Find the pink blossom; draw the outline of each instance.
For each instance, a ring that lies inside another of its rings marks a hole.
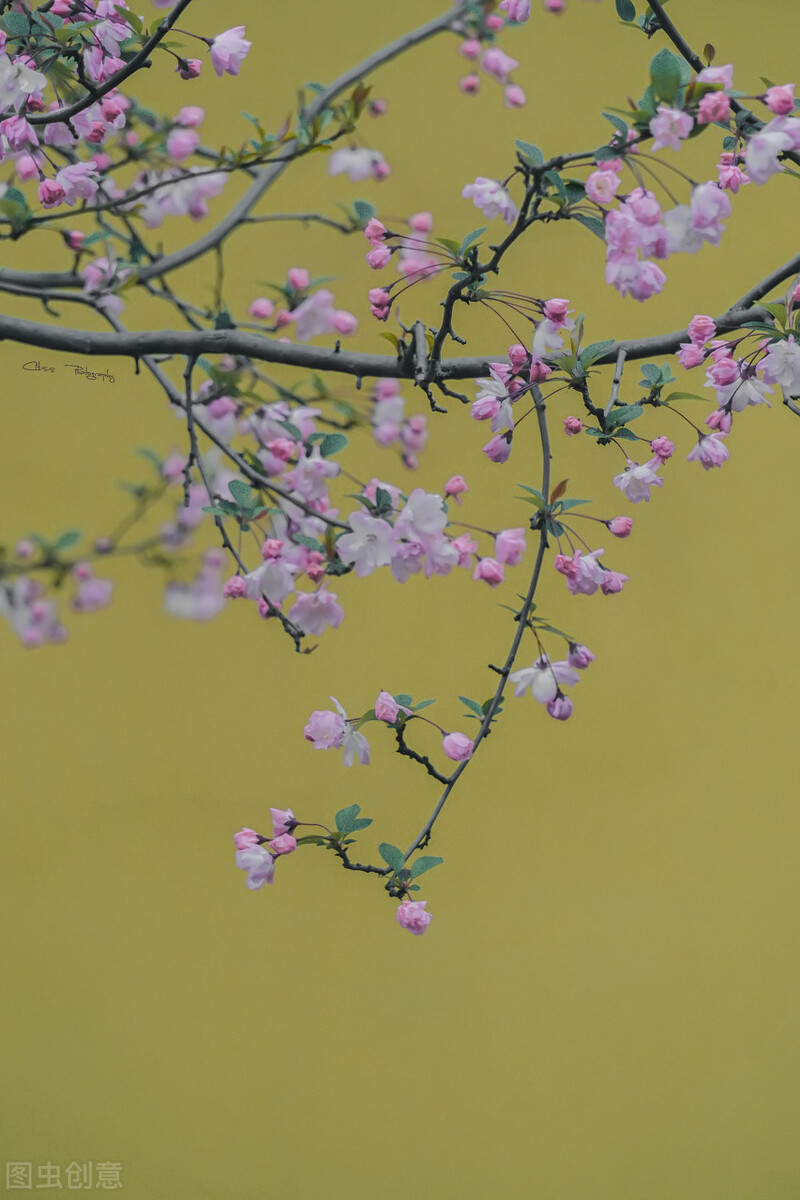
[[[552,373],[553,368],[545,363],[534,355],[531,360],[529,375],[530,382],[543,382]]]
[[[509,431],[498,435],[492,439],[483,447],[483,451],[492,462],[501,463],[505,462],[510,458],[513,434]]]
[[[212,64],[218,77],[222,77],[223,74],[238,75],[243,61],[253,44],[245,39],[245,25],[240,25],[232,28],[218,35],[211,41],[210,45]]]
[[[247,594],[247,584],[244,578],[238,575],[228,579],[224,585],[223,590],[223,595],[227,598],[244,598]]]
[[[653,148],[654,152],[666,147],[679,151],[681,140],[686,139],[692,131],[693,125],[692,117],[688,113],[662,105],[658,107],[657,114],[650,122],[650,131],[654,138]]]
[[[614,477],[613,484],[619,488],[630,502],[650,501],[650,488],[657,486],[663,486],[663,479],[659,478],[656,473],[661,463],[661,459],[657,455],[646,464],[640,465],[629,460],[625,471]]]
[[[729,450],[721,439],[726,435],[721,432],[716,432],[700,438],[697,444],[687,456],[687,461],[699,461],[705,470],[721,466],[729,457]]]
[[[333,176],[345,173],[352,182],[359,182],[371,178],[381,178],[389,173],[389,168],[380,152],[366,148],[352,147],[342,147],[331,154],[328,160],[328,173]]]
[[[269,841],[268,845],[273,854],[277,856],[284,855],[293,852],[297,847],[297,840],[291,835],[287,833],[278,836]]]
[[[640,261],[629,255],[611,251],[608,256],[605,272],[606,282],[612,285],[624,296],[629,294],[639,301],[648,299],[662,290],[666,281],[665,273],[653,262],[649,260]]]
[[[396,920],[401,926],[415,935],[423,934],[432,920],[432,915],[426,911],[426,901],[413,901],[405,899],[399,906],[396,913]]]
[[[718,174],[719,186],[736,194],[741,186],[746,185],[752,181],[737,163],[737,158],[735,154],[723,151],[720,156],[720,160],[715,168]]]
[[[584,427],[582,422],[578,417],[570,416],[564,419],[564,425],[565,433],[569,436],[575,436],[581,433]]]
[[[790,335],[788,339],[776,341],[770,345],[762,362],[764,378],[769,382],[778,384],[785,395],[796,396],[800,393],[800,344],[795,339],[794,335]]]
[[[471,758],[474,747],[474,742],[461,732],[450,732],[443,737],[442,746],[445,754],[451,759],[458,762],[466,761]]]
[[[576,668],[581,670],[587,668],[590,663],[596,660],[596,656],[585,645],[576,643],[570,643],[568,657],[567,661],[570,667]]]
[[[334,317],[334,330],[343,336],[349,336],[353,334],[358,327],[358,319],[350,312],[346,310],[336,310]]]
[[[249,308],[249,315],[256,319],[265,320],[272,316],[274,309],[274,304],[270,299],[262,297],[257,297],[251,304]]]
[[[586,179],[585,188],[587,197],[594,202],[602,205],[606,205],[612,202],[621,182],[619,176],[613,171],[601,169],[591,173]]]
[[[559,695],[547,702],[546,707],[548,714],[555,719],[562,721],[569,719],[575,709],[572,701],[569,697],[562,695]]]
[[[252,845],[242,849],[238,850],[235,857],[237,867],[248,872],[246,886],[252,890],[258,890],[265,884],[272,884],[274,880],[274,859],[262,845]]]
[[[502,563],[492,558],[485,557],[480,559],[476,565],[472,575],[473,580],[486,582],[492,587],[498,586],[504,579],[504,569]]]
[[[709,182],[697,186],[693,189],[690,206],[692,227],[701,233],[702,237],[714,245],[718,245],[724,230],[720,223],[722,219],[730,215],[732,208],[728,195],[716,184]]]
[[[659,436],[650,443],[650,448],[660,463],[666,461],[674,454],[675,446],[671,440],[663,436]]]
[[[255,831],[245,826],[242,830],[233,835],[233,839],[237,850],[243,850],[249,847],[260,844],[260,835]]]
[[[476,207],[482,211],[487,218],[492,219],[498,216],[502,217],[508,225],[512,225],[518,215],[518,210],[509,193],[498,181],[484,177],[476,177],[474,183],[466,185],[462,190],[462,197],[473,200]]]
[[[200,135],[192,129],[173,129],[168,136],[166,144],[167,154],[175,161],[182,161],[192,155],[200,143]]]
[[[358,577],[364,577],[371,574],[380,567],[389,565],[392,558],[395,541],[395,532],[393,527],[383,519],[373,517],[362,510],[356,510],[350,516],[348,522],[353,532],[342,535],[336,543],[337,553],[344,563],[353,566],[355,573]]]
[[[298,824],[291,809],[282,810],[278,808],[271,807],[270,812],[273,825],[273,837],[277,837],[287,833],[291,833]]]
[[[504,91],[504,106],[510,109],[517,109],[523,107],[527,102],[526,95],[522,87],[516,84],[508,84]]]
[[[334,296],[328,289],[321,288],[306,299],[292,311],[292,316],[295,322],[295,333],[298,341],[307,341],[316,336],[329,333],[334,331],[336,312],[333,306]]]
[[[365,255],[366,263],[374,270],[382,269],[390,262],[392,255],[392,251],[387,247],[383,245],[376,245]]]
[[[526,347],[519,343],[517,343],[509,347],[508,354],[512,369],[515,373],[520,371],[528,364],[529,355]]]
[[[692,343],[703,345],[716,335],[716,327],[712,318],[705,315],[695,315],[690,322],[688,328],[688,332]]]
[[[203,64],[201,60],[195,59],[178,59],[176,70],[184,81],[199,77]]]
[[[530,0],[501,0],[499,7],[500,10],[505,12],[509,20],[519,23],[527,21],[530,15],[531,4]]]
[[[716,91],[705,94],[701,99],[698,108],[698,114],[697,118],[698,124],[706,124],[716,122],[727,122],[730,117],[730,99],[724,91]]]
[[[345,723],[342,716],[330,710],[315,710],[311,715],[304,729],[304,737],[313,744],[314,748],[325,750],[342,745],[345,729]]]
[[[204,122],[206,114],[204,109],[198,106],[192,105],[187,106],[183,106],[179,111],[175,119],[178,124],[186,128],[197,128]]]
[[[690,343],[681,343],[677,356],[679,362],[684,369],[690,369],[695,366],[699,365],[704,361],[706,356],[703,348],[702,343],[688,342]]]
[[[64,188],[55,180],[45,179],[40,182],[38,189],[38,197],[41,203],[44,208],[51,208],[60,205],[64,201],[66,194]]]
[[[321,589],[313,593],[298,593],[291,611],[291,619],[304,633],[320,636],[326,627],[338,628],[344,619],[344,610],[338,602],[336,594]]]
[[[509,675],[509,681],[515,685],[515,697],[520,698],[529,688],[534,698],[539,702],[545,704],[557,697],[563,685],[573,686],[581,680],[577,670],[566,661],[553,662],[546,656],[541,656],[528,668],[523,668]]]
[[[365,237],[374,247],[382,243],[388,232],[387,228],[376,218],[372,217],[365,227],[364,232]]]
[[[401,707],[390,693],[382,690],[379,695],[374,707],[374,711],[376,719],[392,724],[397,720]],[[401,708],[404,713],[410,712],[407,708]]]
[[[462,41],[458,47],[458,52],[465,58],[470,61],[475,59],[481,54],[481,44],[479,40],[475,38],[470,38]]]
[[[763,184],[773,175],[781,171],[782,167],[778,160],[779,155],[785,151],[796,147],[800,141],[798,134],[800,123],[796,118],[779,116],[775,118],[748,140],[745,155],[745,164],[748,176],[755,184]]]
[[[570,303],[568,299],[555,297],[549,299],[544,303],[543,310],[545,318],[552,323],[557,328],[568,327],[568,314],[570,310],[569,305]]]
[[[526,549],[525,532],[523,528],[510,528],[499,532],[495,539],[495,554],[498,561],[510,566],[515,566],[519,564]]]
[[[110,580],[91,578],[82,580],[70,603],[70,608],[77,613],[87,613],[94,612],[106,607],[111,603],[113,584]]]
[[[794,92],[795,84],[790,84],[773,86],[768,89],[763,97],[763,101],[770,110],[777,115],[787,115],[794,111]]]
[[[445,484],[444,493],[445,497],[452,496],[460,505],[460,496],[469,490],[467,483],[461,475],[455,475]]]
[[[716,84],[726,90],[730,90],[733,85],[733,64],[727,64],[719,66],[710,66],[703,69],[698,73],[697,78],[698,82],[702,82]]]
[[[624,585],[630,579],[627,575],[609,570],[605,572],[601,585],[601,591],[606,595],[615,594],[621,591]]]
[[[459,90],[466,95],[474,95],[480,90],[481,82],[479,75],[472,73],[464,76],[458,81]]]
[[[732,425],[732,414],[724,409],[719,408],[712,411],[705,419],[705,424],[711,429],[715,431],[720,431],[725,434],[730,432]]]
[[[424,235],[432,231],[434,224],[434,220],[432,214],[427,211],[421,211],[408,216],[408,226],[415,232]]]
[[[507,84],[509,74],[519,66],[519,62],[503,52],[498,45],[492,45],[485,51],[482,62],[482,66],[484,71],[502,84]]]
[[[452,548],[456,550],[458,557],[457,565],[463,568],[467,568],[471,566],[472,555],[478,550],[478,542],[472,538],[469,533],[465,533],[453,539],[450,544]]]
[[[632,518],[625,516],[619,516],[605,523],[613,536],[620,538],[627,538],[631,533],[633,522]]]
[[[557,555],[554,561],[554,566],[557,571],[565,576],[568,590],[573,594],[593,595],[597,590],[603,577],[603,570],[600,566],[598,560],[604,552],[602,548],[584,554],[576,550],[572,556]]]

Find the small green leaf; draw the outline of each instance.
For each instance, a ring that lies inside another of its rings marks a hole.
[[[652,60],[650,66],[650,72],[653,90],[656,96],[668,104],[672,103],[678,90],[685,81],[683,67],[683,60],[664,47]]]
[[[397,873],[403,870],[404,864],[404,860],[402,852],[396,846],[386,843],[381,843],[379,847],[379,853],[383,859],[391,869]]]
[[[409,879],[412,880],[419,877],[422,874],[443,862],[443,858],[436,856],[423,856],[414,861],[411,867]]]
[[[590,230],[605,243],[605,235],[604,222],[598,218],[593,217],[582,213],[574,213],[571,219],[576,220]]]
[[[241,508],[249,508],[253,502],[254,498],[253,488],[250,484],[241,480],[233,480],[229,485],[229,491]]]
[[[459,700],[476,715],[481,719],[485,715],[482,707],[478,702],[461,695],[458,696]]]
[[[618,15],[623,22],[631,22],[635,20],[636,16],[636,10],[632,0],[615,0],[616,10]]]
[[[412,706],[410,704],[405,707],[412,707],[412,711],[416,712],[433,704],[436,702],[434,699],[427,699],[416,704]]]
[[[337,831],[341,833],[349,833],[354,831],[354,822],[356,821],[361,810],[359,804],[353,804],[338,811],[335,816],[335,820]]]
[[[664,398],[663,403],[670,403],[676,400],[690,399],[701,400],[708,400],[708,397],[699,396],[695,394],[682,391],[676,391],[671,393]]]
[[[649,385],[656,385],[660,382],[661,376],[661,370],[658,365],[651,363],[646,363],[641,366],[642,375]]]
[[[516,140],[515,145],[524,161],[529,165],[538,167],[544,163],[544,155],[542,150],[534,144],[521,140]]]
[[[322,457],[327,458],[343,450],[348,444],[348,440],[346,436],[340,433],[333,433],[327,435],[321,443],[320,450]]]
[[[624,405],[611,411],[606,418],[605,422],[607,431],[615,430],[618,427],[624,425],[640,416],[643,412],[643,408],[641,404],[634,404],[632,405]]]
[[[572,508],[592,502],[588,500],[578,499],[567,499],[560,502],[559,512],[564,512]]]
[[[403,693],[394,695],[395,702],[404,707],[410,707],[412,703],[412,697],[408,694]]]
[[[359,222],[365,225],[376,215],[376,208],[371,202],[360,200],[356,200],[353,204],[353,209]]]
[[[69,530],[59,536],[53,546],[53,550],[58,553],[69,549],[80,541],[82,535],[80,531],[76,530]]]
[[[14,37],[23,37],[28,35],[30,31],[30,21],[27,15],[20,12],[10,12],[3,17],[2,24],[8,34]]]
[[[459,254],[459,242],[446,238],[435,238],[435,242],[440,245],[449,252],[452,256],[457,258]]]
[[[584,348],[580,355],[580,366],[585,369],[605,354],[605,353],[614,343],[614,339],[593,343]]]
[[[597,162],[611,161],[619,157],[619,148],[603,144],[594,151],[593,155]]]
[[[350,832],[356,832],[368,827],[373,823],[373,820],[368,818],[360,818],[352,822],[351,828]]]
[[[482,227],[475,230],[465,236],[458,251],[458,256],[459,258],[463,257],[467,249],[484,233],[488,227]]]

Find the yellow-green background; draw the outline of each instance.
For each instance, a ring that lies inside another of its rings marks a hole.
[[[164,616],[158,573],[116,563],[114,607],[96,616],[69,618],[69,644],[28,653],[3,629],[4,945],[2,1161],[121,1161],[124,1194],[136,1200],[290,1200],[420,1196],[424,1200],[792,1200],[800,1189],[797,1063],[797,810],[796,481],[800,426],[779,404],[737,417],[729,465],[711,474],[685,462],[691,431],[654,424],[681,444],[651,505],[636,507],[633,539],[613,545],[613,565],[632,577],[622,596],[572,599],[548,567],[540,607],[596,651],[568,724],[553,723],[531,699],[513,702],[445,810],[433,848],[446,862],[424,882],[434,921],[422,940],[400,931],[380,886],[310,849],[280,864],[275,887],[250,894],[233,866],[231,834],[243,824],[264,828],[270,803],[315,820],[357,801],[376,822],[360,841],[366,857],[381,839],[407,844],[435,797],[435,787],[373,730],[373,766],[350,770],[303,742],[302,723],[334,693],[353,713],[370,706],[379,687],[437,698],[441,723],[466,729],[455,694],[485,695],[512,631],[502,596],[459,576],[398,586],[379,578],[339,585],[348,618],[307,658],[240,605],[203,627]],[[391,115],[362,127],[395,168],[383,185],[328,182],[324,157],[312,156],[278,184],[262,211],[334,207],[334,200],[371,197],[390,218],[431,208],[439,235],[459,236],[481,222],[459,191],[473,176],[507,174],[516,136],[555,152],[599,143],[609,133],[599,109],[642,93],[648,60],[660,46],[618,25],[610,4],[574,1],[561,19],[540,13],[504,47],[520,59],[529,107],[510,114],[490,80],[474,100],[455,90],[464,65],[448,37],[381,71],[375,91],[389,98]],[[117,360],[115,387],[21,373],[30,351],[3,344],[2,536],[109,528],[126,509],[115,481],[145,476],[132,445],[183,446],[183,432],[154,384]],[[503,279],[534,296],[562,295],[588,314],[590,339],[677,329],[695,312],[718,312],[796,249],[797,180],[785,178],[740,194],[721,247],[667,262],[668,290],[645,306],[617,299],[602,283],[602,246],[584,229],[535,230]],[[199,3],[184,23],[206,34],[243,22],[254,45],[239,78],[180,84],[160,62],[140,94],[170,111],[190,101],[208,108],[207,141],[238,141],[240,108],[277,127],[305,79],[329,80],[361,55],[436,13],[433,4]],[[712,40],[744,92],[797,77],[796,5],[673,1],[670,8],[696,47]],[[293,264],[337,276],[336,299],[364,314],[363,244],[313,230],[258,227],[229,241],[226,292],[237,312]],[[435,422],[416,482],[433,489],[461,469],[473,488],[463,512],[496,527],[524,522],[513,484],[536,481],[536,447],[522,441],[506,469],[482,463],[483,432],[454,406]],[[627,510],[610,481],[620,456],[556,432],[573,402],[554,401],[556,472],[603,517]],[[668,160],[709,178],[719,137],[713,132]],[[466,323],[476,351],[506,346],[500,325],[479,316]],[[213,274],[202,264],[173,277],[184,293],[206,300]],[[365,438],[356,469],[399,477],[391,455],[372,456]],[[436,290],[418,288],[401,312],[436,319]],[[5,261],[45,266],[52,235],[43,237]],[[170,317],[155,301],[126,318],[144,328]],[[174,222],[157,235],[173,246],[196,228]],[[366,318],[355,344],[378,351],[375,325]],[[3,310],[34,316],[38,310],[5,296]],[[81,308],[62,306],[63,322],[89,320]],[[637,368],[629,369],[622,395],[634,398]],[[419,747],[438,754],[435,737],[421,732]]]

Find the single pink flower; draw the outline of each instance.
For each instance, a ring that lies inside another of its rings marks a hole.
[[[286,833],[274,838],[268,843],[269,848],[272,853],[277,856],[288,854],[297,849],[297,840],[291,835]]]
[[[408,929],[413,935],[420,935],[424,933],[432,919],[432,915],[426,911],[426,901],[416,901],[404,900],[397,909],[396,920],[403,928]]]
[[[247,827],[245,827],[240,831],[232,836],[237,850],[242,850],[248,847],[260,844],[260,837],[257,832]]]
[[[791,114],[794,110],[794,92],[795,84],[789,84],[770,87],[763,96],[764,104],[775,114],[781,116]]]
[[[232,28],[218,35],[211,41],[210,46],[213,67],[218,77],[222,77],[223,74],[238,75],[243,61],[253,44],[245,39],[245,25],[240,25]]]
[[[488,583],[490,587],[495,587],[504,581],[504,569],[502,563],[494,559],[486,557],[479,560],[474,569],[472,578],[476,581],[483,581]]]
[[[291,809],[282,810],[277,808],[270,808],[270,812],[273,824],[273,837],[277,837],[287,833],[291,833],[297,824],[293,813]]]
[[[607,527],[614,536],[621,538],[627,538],[631,532],[633,523],[633,519],[627,516],[619,516],[605,523]]]
[[[445,754],[452,760],[459,762],[466,761],[471,758],[474,747],[474,742],[461,732],[450,732],[443,737],[442,746]]]
[[[564,427],[565,433],[569,436],[575,436],[581,433],[584,427],[582,422],[578,417],[570,416],[564,419]]]

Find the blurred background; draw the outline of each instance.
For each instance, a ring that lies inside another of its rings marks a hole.
[[[290,1200],[388,1197],[584,1200],[788,1200],[798,1194],[797,856],[798,852],[796,598],[799,580],[794,492],[800,425],[779,403],[738,417],[725,469],[707,473],[685,460],[693,434],[647,421],[679,444],[651,504],[630,509],[612,484],[620,453],[558,432],[575,401],[553,400],[554,471],[603,518],[632,511],[635,533],[605,557],[632,579],[620,596],[573,597],[547,566],[538,610],[588,644],[598,657],[576,690],[573,720],[556,723],[529,697],[514,701],[447,806],[430,849],[446,862],[423,880],[433,923],[423,939],[402,932],[380,884],[311,847],[279,864],[275,886],[252,894],[234,867],[231,834],[242,826],[267,827],[270,804],[327,824],[338,807],[357,802],[375,822],[359,839],[359,858],[375,860],[380,840],[407,845],[436,800],[436,786],[372,724],[373,765],[350,769],[303,741],[303,723],[334,694],[352,714],[371,707],[379,688],[439,699],[433,718],[470,733],[456,695],[487,696],[514,629],[508,611],[525,569],[495,593],[461,574],[398,586],[381,575],[337,587],[348,616],[305,657],[248,606],[231,605],[209,626],[165,616],[160,573],[116,561],[114,605],[96,616],[70,617],[67,645],[26,652],[4,626],[4,1016],[2,1160],[40,1165],[115,1162],[130,1200]],[[477,175],[505,178],[519,137],[554,153],[599,145],[611,131],[599,112],[643,93],[649,60],[664,44],[621,25],[610,1],[573,0],[560,18],[540,11],[500,44],[517,59],[528,106],[511,112],[491,79],[471,98],[456,87],[468,68],[448,34],[379,71],[373,83],[390,112],[359,127],[394,169],[384,183],[329,180],[325,155],[311,155],[283,176],[259,211],[336,211],[336,202],[371,199],[386,222],[430,209],[438,236],[458,238],[484,221],[459,193]],[[147,476],[132,448],[184,449],[185,434],[154,383],[122,360],[108,361],[117,385],[20,372],[31,351],[4,343],[1,541],[77,527],[92,536],[109,531],[129,508],[117,481]],[[695,312],[717,314],[796,250],[797,179],[742,190],[721,246],[667,261],[666,292],[641,306],[604,286],[602,244],[574,223],[536,229],[510,260],[503,287],[539,296],[563,296],[587,316],[587,341],[679,329]],[[425,0],[392,5],[196,1],[184,25],[210,37],[235,21],[254,43],[239,77],[182,83],[160,60],[136,93],[162,112],[203,104],[207,144],[236,144],[248,133],[242,110],[277,129],[306,79],[325,81],[438,10]],[[526,523],[515,483],[538,484],[539,460],[532,436],[504,469],[485,462],[482,428],[455,402],[438,418],[415,476],[357,434],[350,470],[436,490],[457,470],[470,482],[463,518],[496,528]],[[377,280],[363,262],[364,241],[313,228],[264,225],[235,234],[226,245],[226,296],[235,314],[293,265],[333,277],[337,302],[362,318],[353,346],[384,350],[364,297]],[[673,0],[669,10],[694,48],[711,41],[744,94],[797,78],[795,5]],[[714,177],[718,130],[662,158],[701,180]],[[458,318],[473,353],[502,353],[509,341],[501,324],[480,311]],[[198,263],[171,278],[184,295],[207,304],[214,284],[212,263]],[[23,241],[7,263],[67,267],[45,235]],[[410,292],[401,315],[436,321],[439,291],[433,283]],[[136,301],[124,317],[133,328],[175,323],[164,303]],[[198,232],[180,220],[157,232],[169,248]],[[35,307],[3,296],[3,310],[42,319]],[[89,313],[63,306],[62,323],[92,325]],[[438,737],[423,731],[413,744],[438,758]],[[622,397],[636,399],[637,366],[626,373]],[[702,380],[675,367],[682,387],[699,391]],[[424,398],[404,388],[409,410],[426,411]]]

